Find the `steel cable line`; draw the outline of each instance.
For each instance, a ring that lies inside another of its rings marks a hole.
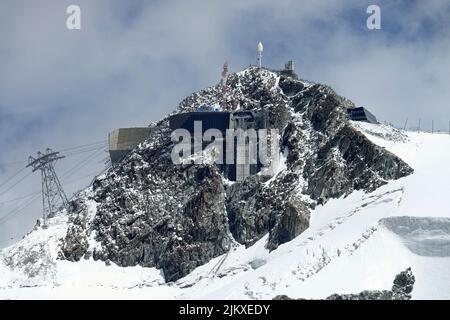
[[[91,151],[95,151],[99,149],[99,147],[102,148],[106,147],[105,145],[101,145],[101,146],[92,147],[90,148],[81,150],[68,153],[65,153],[64,156],[67,157],[75,156],[81,154],[86,153]]]
[[[34,197],[24,205],[21,207],[20,205],[2,217],[0,217],[0,224],[1,224],[6,221],[14,215],[19,214],[25,209],[31,205],[38,197],[41,193],[43,191],[39,191],[30,194],[13,199],[11,199],[4,201],[0,202],[0,204],[2,204],[25,199],[32,197]],[[83,179],[91,176],[96,173],[98,173],[98,171],[96,171],[92,173],[79,178],[68,181],[64,183],[64,185],[68,185],[72,183]]]
[[[84,150],[96,148],[100,146],[105,146],[108,144],[106,143],[98,143],[100,144],[91,145],[80,148],[75,149],[71,150],[70,150],[61,151],[68,154],[71,153],[76,153]]]
[[[103,141],[99,141],[73,147],[67,148],[60,150],[60,152],[63,152],[70,151],[69,153],[70,155],[74,154],[78,154],[78,152],[83,153],[83,149],[85,149],[94,147],[101,145],[107,145],[107,140],[101,140]],[[25,161],[16,161],[12,162],[0,163],[0,167],[4,167],[13,165],[26,164],[27,164],[28,160],[23,160]]]
[[[31,172],[28,173],[12,185],[8,188],[7,189],[2,191],[1,193],[0,191],[0,196],[4,195],[6,193],[12,189],[16,186],[21,182],[31,175],[33,172],[29,171]]]
[[[59,150],[59,152],[64,152],[79,149],[87,147],[101,144],[105,145],[107,141],[105,140],[101,140],[103,141],[99,141],[83,145],[81,145],[64,149]]]
[[[101,144],[102,149],[105,145],[104,141],[100,142],[97,142],[84,145],[71,148],[63,149],[66,150],[74,150],[74,151],[65,156],[71,156],[78,155],[80,154],[98,150],[99,145]],[[0,184],[0,189],[6,185],[28,168],[24,167],[9,177],[4,181]],[[18,181],[4,191],[0,192],[0,196],[11,190],[13,188],[28,177],[31,174],[27,174],[27,175],[23,177]],[[19,162],[12,162],[8,164],[21,163],[26,163],[26,161],[21,161]],[[81,148],[86,148],[84,149],[79,149]],[[75,150],[78,149],[80,150]]]
[[[99,151],[100,153],[103,149],[103,145],[102,147],[98,149],[87,157],[83,159],[83,160],[79,162],[73,167],[64,173],[61,177],[61,179],[69,177],[72,175],[88,163],[97,156],[99,155]]]
[[[72,179],[63,183],[63,185],[68,185],[86,178],[100,175],[101,174],[98,170],[96,171],[91,173],[84,176],[78,178]]]
[[[5,181],[0,184],[0,188],[2,187],[12,180],[21,173],[25,170],[27,169],[25,167],[21,169],[5,180]]]
[[[19,196],[19,197],[2,201],[0,201],[0,204],[4,204],[8,203],[25,199],[41,193],[41,191],[37,191],[23,196]]]
[[[20,206],[16,208],[0,218],[0,224],[2,224],[6,221],[11,217],[17,214],[19,214],[23,212],[23,210],[30,206],[35,200],[39,198],[39,194],[41,193],[38,193],[29,201],[23,206],[21,208]]]
[[[104,142],[101,142],[90,144],[85,145],[72,148],[61,149],[63,150],[59,151],[65,154],[65,155],[74,153],[82,152],[86,150],[95,149],[101,146],[105,146],[107,145],[107,141],[102,141]]]
[[[85,158],[79,162],[73,167],[62,175],[62,178],[66,178],[71,176],[88,163],[92,160],[96,158],[102,150],[104,148],[99,148],[101,149],[92,150],[94,151]]]
[[[0,194],[1,197],[3,195],[12,189],[28,177],[33,173],[31,171],[24,176],[6,189],[1,191]],[[0,183],[0,188],[4,186],[9,182],[12,180],[25,170],[27,169],[26,167],[21,169],[1,184]],[[90,152],[99,150],[97,147],[96,149],[85,151],[83,152]],[[104,146],[100,147],[103,148],[103,147]]]
[[[37,194],[39,194],[43,191],[37,191],[32,193],[17,197],[17,198],[10,199],[2,201],[0,201],[0,204],[4,204],[29,198],[36,195]],[[62,184],[65,185],[69,185],[73,183],[89,177],[95,176],[96,174],[99,175],[104,171],[102,170],[99,174],[99,171],[97,170],[81,177],[70,180]]]
[[[0,163],[0,167],[4,167],[16,165],[22,164],[22,165],[27,163],[27,161],[25,160],[21,161],[10,162],[4,163]]]
[[[95,151],[78,163],[64,174],[63,177],[68,177],[72,175],[87,164],[99,154],[106,145],[105,141],[101,141],[92,143],[64,149],[61,151],[70,151],[67,156],[72,156]],[[0,218],[0,225],[11,217],[22,212],[34,202],[38,198],[42,191],[33,193],[0,202],[0,204],[31,198],[25,205],[19,206]],[[0,196],[9,191],[33,173],[31,171],[6,189],[0,193]],[[0,185],[1,188],[6,185],[26,169],[28,169],[24,167],[6,180]],[[80,180],[89,176],[85,176],[80,178],[71,180],[65,184],[68,184]],[[27,162],[25,161],[7,163],[8,165],[15,164],[22,164]]]

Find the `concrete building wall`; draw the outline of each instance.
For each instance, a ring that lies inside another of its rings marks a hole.
[[[224,135],[227,129],[231,128],[231,112],[190,112],[188,113],[183,113],[174,115],[169,118],[169,125],[171,130],[175,130],[180,128],[188,130],[192,134],[194,134],[194,123],[199,120],[202,124],[202,133],[209,129],[219,129]]]
[[[122,128],[115,130],[109,134],[109,151],[112,163],[116,163],[120,161],[128,152],[134,149],[142,142],[148,138],[151,133],[151,129],[147,127],[142,128]]]
[[[366,109],[363,107],[358,107],[354,108],[351,108],[347,109],[347,113],[350,120],[357,121],[363,121],[376,124],[378,122],[375,116]]]
[[[252,129],[256,130],[266,128],[266,114],[263,112],[239,111],[237,112],[195,112],[183,113],[174,115],[169,118],[169,123],[171,130],[175,130],[181,128],[188,130],[193,136],[194,132],[194,121],[202,121],[202,133],[209,129],[218,129],[223,133],[224,139],[223,148],[224,152],[223,164],[219,165],[220,170],[232,181],[242,181],[250,175],[258,173],[262,165],[259,162],[255,164],[250,163],[250,151],[248,143],[238,150],[235,142],[233,143],[234,147],[234,164],[228,164],[226,160],[227,141],[226,132],[227,129],[240,129],[245,130]],[[210,143],[204,143],[204,147]],[[256,155],[258,150],[256,147]]]

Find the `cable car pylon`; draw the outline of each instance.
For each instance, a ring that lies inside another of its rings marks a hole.
[[[55,152],[51,149],[47,147],[45,153],[37,152],[37,158],[30,156],[29,159],[29,164],[25,167],[32,167],[32,172],[41,171],[42,187],[43,218],[44,226],[47,226],[47,219],[55,215],[58,210],[68,207],[68,200],[54,169],[54,165],[56,161],[65,158],[59,152]]]

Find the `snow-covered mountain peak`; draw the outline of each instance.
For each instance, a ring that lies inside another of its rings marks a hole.
[[[346,108],[353,106],[352,102],[336,94],[331,88],[318,84],[311,84],[267,70],[251,67],[228,77],[228,106],[247,110],[264,108],[268,115],[268,126],[280,131],[280,152],[283,156],[282,164],[270,180],[254,175],[239,183],[228,183],[216,166],[210,163],[174,165],[170,158],[172,143],[166,120],[154,125],[152,136],[118,165],[96,179],[93,185],[73,199],[66,220],[54,220],[55,227],[33,232],[20,242],[0,254],[0,268],[6,270],[19,268],[8,258],[15,255],[27,269],[27,252],[32,253],[35,247],[51,251],[48,261],[36,274],[37,279],[58,289],[84,285],[103,286],[98,292],[116,288],[120,293],[145,291],[150,298],[159,293],[173,297],[220,297],[271,298],[279,294],[302,296],[306,284],[342,258],[356,254],[366,241],[385,229],[378,221],[393,214],[406,201],[407,184],[415,175],[407,152],[415,138],[378,125],[373,127],[352,123],[347,119]],[[193,111],[204,105],[218,104],[223,94],[217,85],[192,94],[181,102],[175,112]],[[4,287],[16,287],[24,283],[8,270],[11,277],[0,285]],[[52,233],[55,245],[41,246],[38,234]],[[393,277],[389,274],[389,284],[360,282],[369,288],[390,287]],[[319,288],[307,295],[326,296]],[[114,274],[122,275],[123,279],[115,280]],[[80,283],[74,280],[75,275],[85,282]],[[361,287],[342,287],[353,291]],[[104,274],[95,281],[93,275]]]

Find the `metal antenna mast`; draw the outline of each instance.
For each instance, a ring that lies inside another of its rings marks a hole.
[[[261,68],[262,66],[262,59],[263,49],[263,45],[260,41],[257,46],[257,59],[258,67]]]
[[[222,111],[227,111],[227,93],[228,89],[227,84],[228,66],[228,62],[225,62],[223,66],[223,68],[220,85],[222,92],[222,99],[221,103]]]
[[[29,163],[26,167],[32,167],[32,172],[39,170],[41,171],[42,185],[43,216],[44,226],[47,226],[47,218],[52,216],[62,207],[67,207],[68,203],[67,197],[57,176],[54,169],[54,165],[57,160],[65,158],[58,153],[60,152],[55,152],[49,148],[47,148],[45,154],[38,152],[37,154],[37,158],[29,157]]]

